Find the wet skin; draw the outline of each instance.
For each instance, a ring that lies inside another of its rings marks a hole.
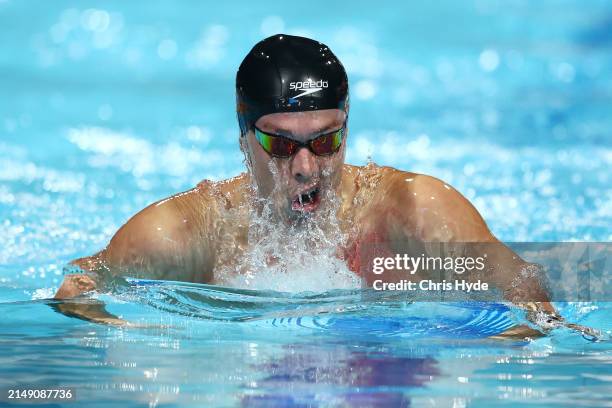
[[[491,234],[484,221],[472,204],[456,190],[442,181],[429,176],[373,165],[360,167],[344,164],[347,132],[339,152],[329,156],[317,156],[303,147],[291,158],[276,158],[269,155],[257,141],[252,131],[239,139],[249,171],[231,179],[219,182],[205,180],[193,189],[154,203],[137,214],[119,229],[106,248],[95,255],[74,260],[73,264],[90,273],[85,275],[67,275],[56,295],[57,299],[70,298],[103,285],[111,274],[217,284],[215,273],[221,266],[233,266],[248,246],[250,208],[259,206],[254,198],[259,197],[272,204],[271,221],[291,225],[306,216],[315,217],[326,208],[330,194],[339,197],[339,207],[334,209],[342,230],[349,238],[345,246],[338,249],[338,256],[344,259],[351,270],[362,275],[370,284],[375,277],[364,269],[364,250],[375,244],[380,256],[389,256],[401,252],[417,257],[427,250],[427,242],[442,242],[444,251],[457,253],[459,243],[497,243],[495,253],[489,253],[489,263],[496,266],[497,273],[491,274],[489,281],[504,289],[508,300],[527,299],[538,300],[537,310],[554,313],[546,294],[535,278],[511,289],[513,281],[527,263],[502,244]],[[260,118],[256,124],[263,131],[287,136],[303,142],[342,126],[347,118],[340,109],[310,112],[270,114]],[[384,280],[391,281],[406,277],[389,273]],[[469,246],[465,251],[477,251],[477,246]],[[468,256],[479,256],[478,253],[464,253]]]

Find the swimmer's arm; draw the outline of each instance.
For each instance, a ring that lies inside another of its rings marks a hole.
[[[596,330],[580,325],[568,322],[556,311],[550,300],[550,296],[543,282],[544,274],[540,265],[526,261],[497,239],[489,230],[479,213],[469,201],[457,193],[462,199],[457,207],[457,212],[450,214],[452,218],[463,217],[468,221],[466,231],[457,233],[456,242],[473,242],[477,244],[467,246],[468,250],[466,256],[477,257],[487,253],[487,264],[492,270],[491,281],[504,290],[504,297],[527,311],[527,319],[533,323],[544,333],[559,327],[565,327],[591,338],[597,338],[599,334]],[[511,329],[499,337],[513,338],[517,336],[534,337],[533,330],[523,325]]]
[[[106,248],[95,255],[74,260],[71,264],[82,270],[83,274],[67,274],[55,297],[60,298],[74,297],[84,292],[99,289],[114,276],[127,276],[139,278],[176,280],[206,283],[212,279],[213,254],[212,243],[205,234],[208,215],[204,214],[197,208],[206,208],[206,194],[197,188],[151,205],[137,214],[118,230]]]
[[[487,263],[495,266],[492,274],[486,278],[504,290],[507,300],[519,303],[529,300],[539,303],[539,308],[549,313],[555,313],[554,307],[549,303],[549,296],[539,280],[536,276],[520,280],[521,271],[532,264],[525,261],[502,243],[491,233],[484,220],[471,202],[449,185],[434,177],[397,171],[392,177],[389,191],[397,193],[395,201],[401,209],[395,211],[396,216],[391,220],[390,229],[395,230],[394,236],[404,240],[416,239],[425,242],[445,242],[447,251],[459,252],[468,251],[468,256],[476,257],[481,256],[483,251],[488,252]]]
[[[458,253],[465,251],[465,255],[473,257],[482,256],[483,252],[487,253],[487,264],[492,265],[492,274],[486,278],[504,291],[505,298],[526,310],[528,319],[537,325],[544,332],[562,326],[591,337],[598,337],[597,332],[587,327],[567,322],[557,312],[550,302],[550,297],[541,280],[541,270],[539,265],[527,262],[502,243],[491,233],[482,217],[471,203],[452,187],[435,178],[411,173],[397,172],[388,191],[397,192],[395,214],[388,227],[391,231],[395,226],[395,234],[391,234],[390,238],[404,240],[416,239],[425,242],[447,242],[446,249]],[[525,326],[519,326],[505,333],[501,337],[534,337],[533,330]]]

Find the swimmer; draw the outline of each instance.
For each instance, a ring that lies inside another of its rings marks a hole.
[[[237,113],[240,130],[238,140],[248,170],[232,179],[216,182],[205,180],[192,189],[159,201],[140,211],[118,230],[106,248],[94,255],[78,259],[71,263],[86,273],[67,275],[54,298],[65,299],[102,287],[112,276],[125,276],[216,284],[223,283],[218,271],[233,270],[240,274],[239,261],[249,248],[252,216],[265,217],[269,224],[296,230],[310,221],[333,213],[340,231],[348,237],[337,254],[355,274],[360,274],[370,284],[373,277],[363,271],[363,249],[375,247],[386,254],[405,253],[421,256],[430,242],[445,243],[442,248],[450,253],[476,251],[477,245],[470,247],[453,243],[474,243],[497,244],[497,249],[487,259],[501,271],[492,279],[505,290],[507,299],[519,302],[525,299],[536,301],[537,310],[556,315],[538,278],[516,280],[528,264],[495,238],[474,206],[454,188],[434,177],[371,164],[360,167],[344,163],[349,133],[349,95],[347,75],[341,63],[327,46],[311,39],[287,35],[275,35],[257,43],[241,63],[236,78]]]

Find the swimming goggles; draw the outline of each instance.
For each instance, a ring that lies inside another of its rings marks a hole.
[[[310,150],[314,154],[318,156],[325,156],[334,154],[340,149],[346,125],[337,130],[323,134],[306,142],[297,141],[281,135],[268,133],[261,130],[255,126],[255,136],[262,147],[267,153],[275,157],[282,158],[288,158],[294,155],[300,148],[304,147]]]

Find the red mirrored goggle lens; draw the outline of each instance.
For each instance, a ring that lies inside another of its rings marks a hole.
[[[290,157],[295,154],[300,147],[305,147],[315,154],[321,156],[330,155],[338,151],[342,143],[344,127],[337,130],[317,137],[305,143],[299,142],[284,136],[271,134],[264,132],[255,127],[255,134],[256,138],[265,151],[273,156],[283,158]]]

